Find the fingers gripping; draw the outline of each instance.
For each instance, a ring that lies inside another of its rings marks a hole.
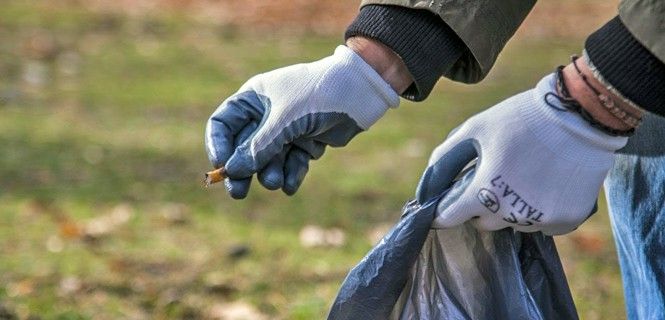
[[[294,146],[298,146],[301,150],[306,150],[311,157],[315,159],[321,156],[325,150],[325,144],[317,141],[313,138],[305,136],[311,128],[309,126],[308,117],[302,117],[288,123],[281,119],[276,119],[268,118],[266,122],[261,124],[253,136],[238,147],[228,161],[226,167],[229,176],[236,177],[247,177],[265,168],[272,161],[280,161],[283,163],[284,159],[274,160],[277,156],[284,156],[289,147]]]
[[[233,153],[235,148],[240,143],[237,143],[239,133],[250,123],[254,123],[258,125],[265,113],[265,105],[254,91],[247,91],[237,94],[225,100],[211,116],[206,126],[205,139],[206,150],[210,161],[214,167],[218,168],[224,165]],[[255,125],[254,130],[259,127]]]
[[[227,178],[225,181],[225,186],[229,195],[234,199],[238,199],[237,200],[246,198],[250,188],[252,179],[251,178],[237,179],[233,179]]]
[[[272,158],[264,168],[260,170],[257,176],[258,179],[261,184],[262,185],[269,190],[277,190],[283,187],[284,181],[284,165],[286,154],[290,148],[289,146],[284,146],[282,152],[280,152]]]
[[[451,186],[455,177],[462,171],[465,166],[479,155],[475,140],[461,133],[452,136],[441,145],[435,149],[430,159],[428,167],[422,177],[417,188],[416,197],[420,203],[424,203],[434,197],[439,195]]]
[[[235,199],[244,199],[247,195],[249,191],[251,184],[251,177],[247,178],[237,179],[227,178],[225,181],[225,186],[230,196]],[[248,139],[256,129],[259,125],[255,122],[251,122],[243,128],[238,134],[234,140],[233,146],[235,147]]]
[[[462,224],[471,219],[478,220],[473,218],[483,217],[487,214],[491,214],[483,204],[489,203],[478,197],[477,189],[473,186],[477,168],[473,167],[469,170],[465,170],[466,174],[451,187],[446,194],[437,205],[437,215],[432,226],[434,228],[450,228]]]
[[[288,195],[292,195],[296,193],[303,181],[306,174],[307,174],[309,167],[309,162],[311,159],[311,155],[307,152],[297,147],[293,147],[288,154],[285,162],[284,171],[285,178],[284,185],[282,188],[283,192]]]
[[[434,150],[430,159],[428,167],[422,177],[417,190],[417,198],[420,203],[424,203],[440,195],[444,191],[449,190],[445,197],[438,204],[438,213],[433,225],[434,228],[445,228],[459,225],[472,218],[484,214],[486,209],[478,199],[477,191],[473,186],[474,182],[475,170],[465,175],[462,180],[453,186],[455,180],[469,163],[480,156],[480,146],[464,125],[454,131],[445,142]]]
[[[312,158],[310,153],[296,146],[285,146],[283,151],[276,155],[258,174],[258,180],[263,186],[270,190],[276,190],[281,188],[286,195],[294,195],[302,183],[309,168],[309,162]],[[233,181],[245,181],[245,179]]]

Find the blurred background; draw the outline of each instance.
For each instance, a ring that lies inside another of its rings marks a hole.
[[[0,319],[319,319],[324,317],[345,275],[399,217],[402,204],[411,197],[431,150],[442,141],[448,131],[470,116],[528,87],[581,50],[585,36],[616,14],[616,1],[541,1],[507,47],[487,79],[474,87],[442,80],[426,103],[404,102],[370,131],[361,135],[343,150],[330,149],[321,161],[314,162],[300,193],[293,197],[254,188],[246,201],[232,201],[219,186],[203,190],[199,181],[209,166],[203,147],[203,129],[208,116],[220,102],[254,74],[290,64],[317,59],[330,54],[342,40],[342,33],[357,11],[358,1],[258,0],[62,0],[58,1],[0,0],[0,294]],[[583,319],[623,319],[624,315],[620,275],[605,206],[601,198],[601,210],[574,234],[556,238],[579,312]]]

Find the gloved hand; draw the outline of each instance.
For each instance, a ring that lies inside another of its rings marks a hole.
[[[627,138],[610,136],[590,125],[576,113],[566,111],[555,97],[545,95],[549,92],[555,92],[556,79],[554,75],[549,75],[540,81],[536,88],[514,96],[471,118],[451,133],[447,139],[433,151],[426,170],[418,186],[417,197],[422,202],[447,189],[460,170],[477,156],[478,160],[473,179],[453,203],[439,207],[433,228],[444,228],[458,225],[472,218],[476,227],[483,230],[496,230],[508,227],[524,232],[543,231],[547,235],[563,234],[575,229],[591,215],[602,183],[614,159],[613,152],[627,144]]]
[[[225,166],[229,178],[225,182],[228,191],[233,198],[244,198],[247,194],[253,174],[258,173],[258,181],[268,189],[275,190],[281,188],[285,193],[290,195],[296,192],[308,169],[308,160],[321,158],[326,146],[340,147],[346,145],[356,134],[367,129],[386,113],[387,109],[399,106],[399,96],[381,76],[357,54],[345,46],[339,46],[332,56],[311,63],[294,65],[255,76],[242,86],[238,92],[222,103],[209,119],[206,129],[205,143],[209,159],[214,167]]]

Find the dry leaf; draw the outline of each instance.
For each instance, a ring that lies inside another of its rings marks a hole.
[[[343,230],[337,228],[327,229],[313,225],[307,225],[300,231],[299,238],[302,246],[307,248],[318,247],[342,247],[346,242],[346,236]]]
[[[265,315],[260,312],[253,306],[247,303],[238,301],[240,302],[236,302],[225,304],[217,304],[211,307],[207,315],[212,319],[221,320],[262,320],[267,319],[266,315]]]

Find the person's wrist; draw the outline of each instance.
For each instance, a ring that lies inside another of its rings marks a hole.
[[[623,147],[627,141],[626,137],[609,135],[605,132],[595,128],[577,112],[567,109],[563,101],[552,96],[557,89],[557,74],[553,73],[544,77],[530,92],[532,101],[528,103],[518,104],[518,114],[520,123],[529,130],[542,145],[547,147],[559,156],[570,161],[583,165],[601,165],[607,155]],[[497,114],[494,118],[500,118],[501,114]]]
[[[345,45],[357,54],[381,76],[398,94],[402,94],[414,81],[412,76],[409,72],[405,63],[399,56],[388,47],[380,42],[369,38],[358,36],[348,38]]]
[[[578,73],[572,63],[564,68],[563,73],[570,95],[595,119],[602,124],[613,129],[624,131],[636,128],[629,125],[614,115],[604,107],[596,94],[584,81]],[[594,87],[597,91],[613,100],[617,107],[626,112],[638,118],[642,118],[642,111],[631,106],[602,85],[594,76],[592,71],[583,59],[578,59],[577,64],[582,74],[585,75],[590,85]]]

